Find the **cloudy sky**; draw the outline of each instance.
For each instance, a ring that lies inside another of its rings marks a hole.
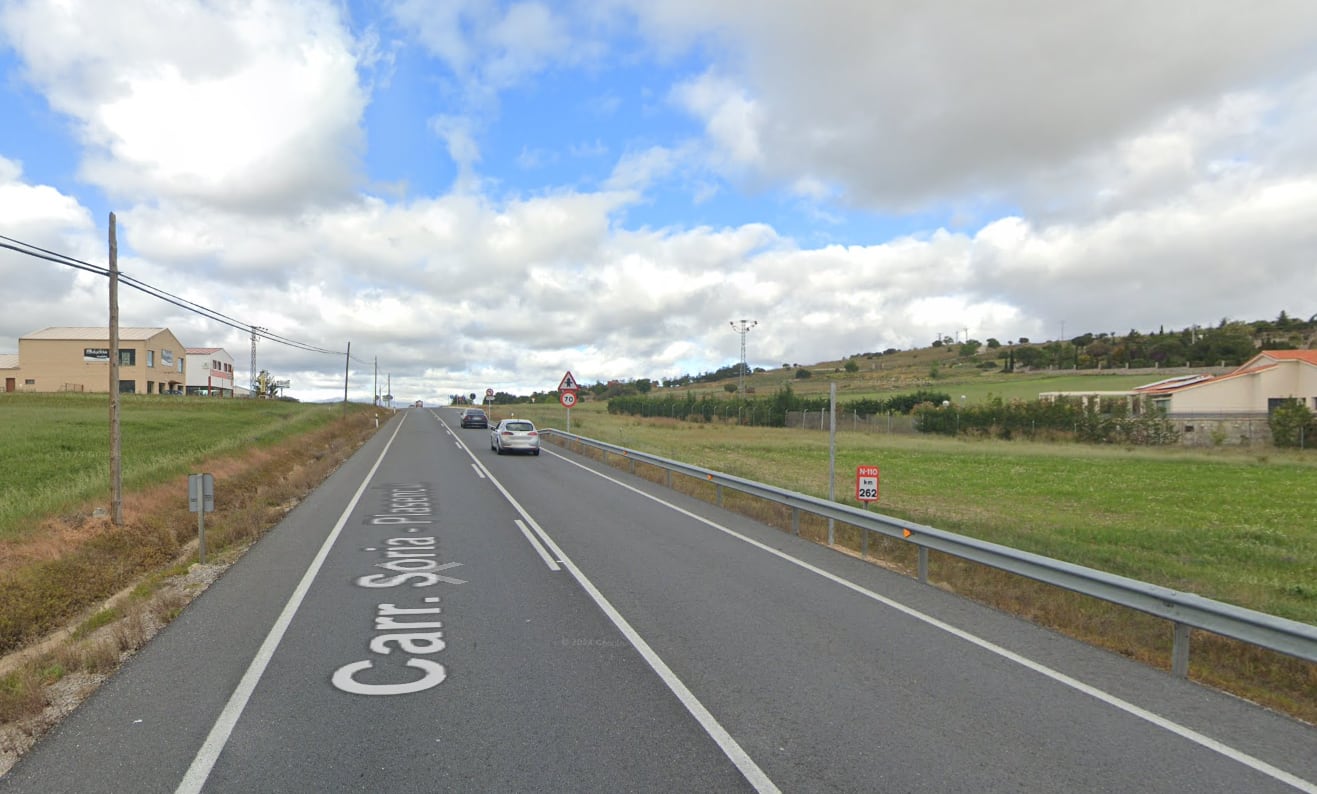
[[[1317,4],[1309,0],[1096,0],[1084,3],[936,0],[562,0],[558,2],[448,0],[0,0],[0,234],[105,265],[109,212],[117,213],[121,270],[137,279],[283,337],[352,356],[351,395],[369,400],[376,368],[398,398],[435,400],[487,388],[518,392],[553,389],[568,368],[583,382],[708,372],[740,358],[732,320],[757,320],[746,341],[752,366],[811,363],[863,352],[924,346],[940,336],[1035,340],[1317,313]],[[106,279],[0,250],[0,352],[16,352],[18,336],[49,326],[106,323]],[[247,379],[249,335],[130,290],[120,290],[122,325],[167,326],[188,346],[225,346]],[[344,357],[260,341],[256,365],[292,382],[289,395],[312,400],[343,394]]]

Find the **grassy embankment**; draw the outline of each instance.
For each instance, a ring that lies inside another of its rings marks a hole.
[[[1313,453],[1231,449],[1131,449],[1061,444],[971,441],[866,433],[838,432],[836,490],[839,501],[851,503],[856,465],[881,467],[881,501],[870,509],[889,515],[1317,625],[1317,499],[1312,498],[1317,459]],[[829,452],[827,433],[609,416],[602,403],[582,403],[571,412],[574,433],[817,496],[827,497]],[[1151,664],[1169,668],[1170,627],[1162,621],[933,553],[929,574],[934,583]],[[1194,633],[1191,677],[1317,723],[1317,666],[1198,632]],[[869,550],[877,561],[909,572],[915,565],[914,548],[903,542],[871,539]],[[565,411],[557,406],[518,406],[506,408],[548,427],[565,428]],[[788,515],[746,499],[727,497],[727,504],[788,529]],[[838,526],[837,544],[853,553],[861,548],[857,529]],[[826,522],[804,522],[801,534],[826,543]],[[682,489],[711,498],[713,488],[702,482],[686,482]]]
[[[13,651],[81,619],[68,642],[0,671],[0,724],[30,718],[45,705],[47,688],[73,672],[103,673],[117,665],[121,655],[144,642],[145,624],[167,622],[186,601],[176,590],[161,595],[168,578],[185,573],[194,557],[197,518],[187,510],[187,474],[206,470],[216,477],[216,510],[206,518],[209,561],[229,561],[316,486],[375,431],[375,411],[367,406],[324,406],[286,402],[126,396],[121,406],[123,503],[124,524],[115,527],[103,512],[109,505],[109,404],[106,395],[10,395],[0,395],[0,655]],[[114,606],[88,613],[130,586],[136,589]]]

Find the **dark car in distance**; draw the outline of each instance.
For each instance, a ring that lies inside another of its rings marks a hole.
[[[460,425],[463,428],[488,428],[488,418],[486,414],[482,409],[476,408],[465,408],[461,416]]]

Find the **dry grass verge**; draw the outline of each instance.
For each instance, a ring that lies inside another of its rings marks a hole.
[[[377,430],[373,416],[360,412],[283,443],[207,461],[205,468],[216,480],[216,510],[206,516],[208,565],[191,564],[196,555],[196,517],[186,509],[186,478],[124,495],[124,524],[116,528],[91,505],[80,511],[46,520],[39,530],[0,544],[0,652],[8,654],[0,659],[0,775],[4,774],[37,739],[70,712],[129,656],[144,645],[254,542],[335,470]]]

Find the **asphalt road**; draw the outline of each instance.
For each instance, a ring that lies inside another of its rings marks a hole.
[[[1065,638],[546,445],[542,456],[496,456],[483,430],[458,430],[456,409],[408,409],[395,419],[0,781],[2,792],[890,791],[1317,792],[1317,729]]]

